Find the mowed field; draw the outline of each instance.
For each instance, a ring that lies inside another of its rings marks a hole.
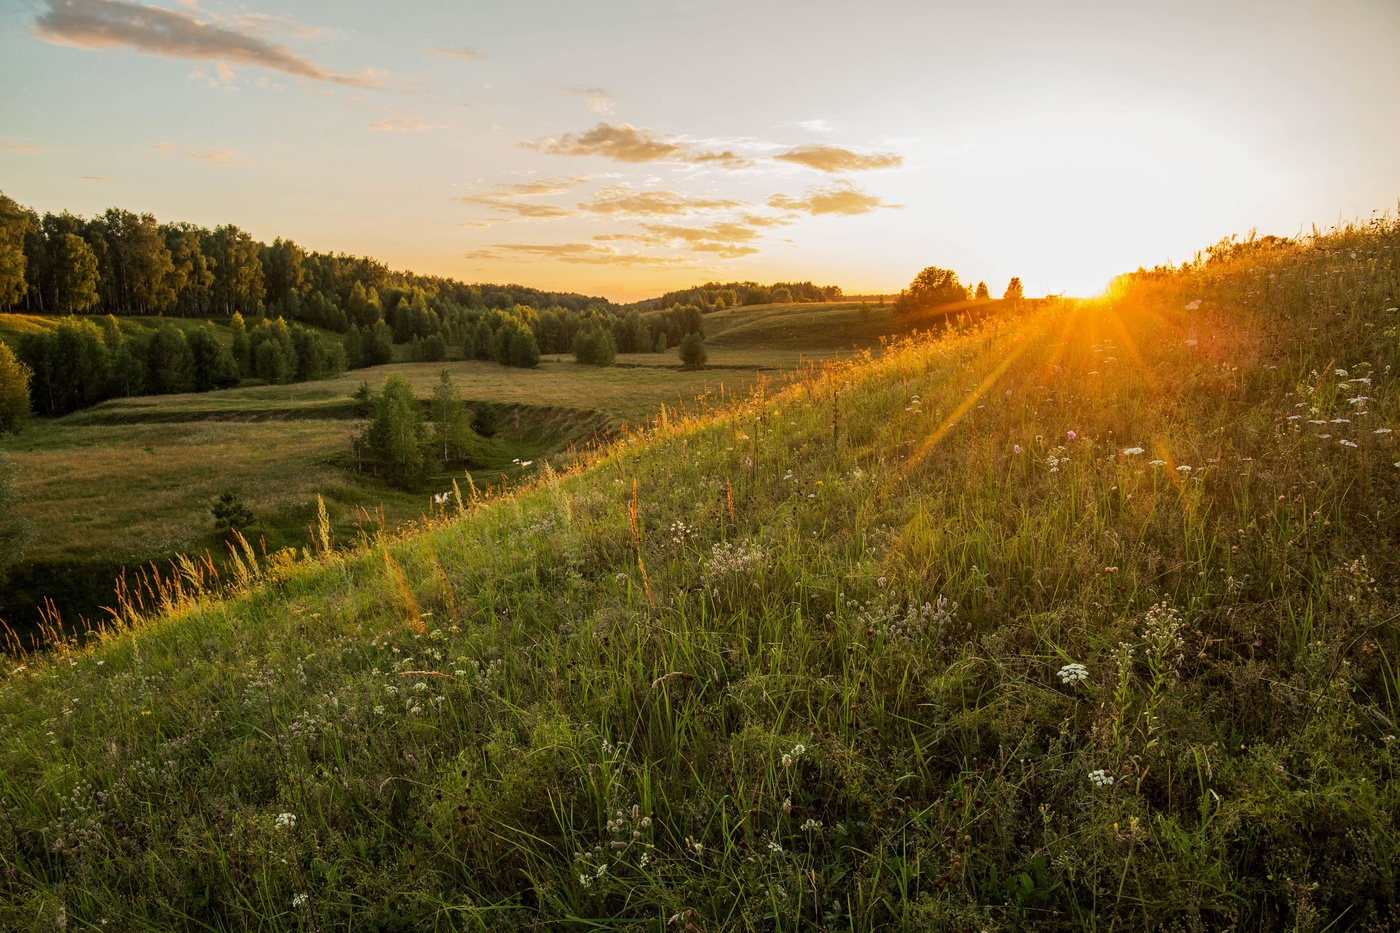
[[[59,419],[36,419],[21,433],[0,442],[15,468],[17,489],[37,532],[26,559],[42,571],[0,603],[0,618],[29,614],[48,577],[58,579],[76,565],[134,567],[181,553],[224,553],[224,538],[215,531],[209,507],[224,489],[234,489],[258,519],[251,533],[257,544],[270,550],[304,545],[321,496],[338,535],[354,535],[368,514],[391,529],[422,516],[430,507],[430,494],[467,481],[461,472],[438,471],[427,490],[408,494],[354,471],[351,440],[363,427],[353,396],[363,381],[376,391],[391,372],[407,376],[419,398],[428,398],[445,368],[465,400],[492,409],[499,426],[484,458],[471,469],[471,481],[480,487],[508,484],[620,430],[655,418],[661,405],[693,411],[746,395],[759,379],[778,386],[810,362],[880,348],[882,339],[938,322],[897,319],[890,307],[838,303],[755,306],[718,311],[705,317],[709,362],[704,371],[681,370],[676,352],[619,355],[615,367],[580,366],[569,356],[546,356],[535,370],[514,369],[483,361],[403,362],[352,371],[331,379],[280,386],[249,384],[226,391],[115,399]],[[14,341],[24,333],[54,326],[56,318],[0,314],[0,339]],[[162,319],[123,318],[122,328],[132,334],[154,329]],[[167,319],[186,330],[204,325],[202,321]]]

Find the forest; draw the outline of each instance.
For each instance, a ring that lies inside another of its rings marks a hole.
[[[702,314],[722,308],[772,302],[840,300],[841,289],[802,283],[705,285],[622,307],[600,297],[542,291],[517,285],[468,284],[449,278],[395,271],[373,258],[309,251],[287,238],[264,244],[231,223],[210,229],[113,207],[90,219],[66,212],[39,214],[0,193],[0,311],[65,316],[55,329],[23,335],[14,350],[31,372],[31,404],[36,414],[62,415],[113,397],[212,390],[252,379],[271,384],[319,379],[351,369],[386,363],[396,358],[432,362],[456,358],[493,360],[505,366],[533,367],[543,354],[574,354],[579,363],[609,365],[621,354],[667,352],[691,335],[703,336]],[[129,317],[206,320],[205,327],[180,327],[168,321],[132,334],[118,320]]]

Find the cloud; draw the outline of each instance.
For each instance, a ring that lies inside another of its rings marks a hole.
[[[716,254],[722,258],[733,259],[757,253],[759,249],[751,243],[762,235],[753,227],[742,222],[721,222],[702,227],[691,227],[662,224],[642,224],[644,232],[596,235],[593,240],[606,242],[629,241],[655,246],[682,247],[692,252]]]
[[[154,141],[149,145],[156,150],[166,152],[177,152],[198,160],[219,165],[229,166],[241,164],[245,161],[244,157],[228,150],[197,150],[186,147],[176,146],[166,141]]]
[[[443,124],[429,124],[409,115],[391,115],[368,125],[369,129],[377,131],[394,132],[420,132],[443,128]]]
[[[834,128],[823,119],[812,119],[814,120],[798,121],[796,125],[806,130],[826,133],[831,132]]]
[[[612,247],[593,243],[567,243],[563,244],[498,244],[489,249],[468,254],[468,259],[541,259],[576,264],[616,265],[630,267],[644,267],[665,268],[694,265],[694,261],[683,257],[669,256],[655,256],[637,253],[621,252]]]
[[[44,41],[91,50],[124,47],[152,55],[184,60],[228,62],[255,66],[313,80],[353,86],[381,87],[383,72],[367,71],[351,76],[324,69],[308,59],[299,56],[285,46],[259,37],[251,32],[199,20],[194,14],[115,0],[46,0],[46,9],[34,20],[34,31]]]
[[[487,54],[471,46],[459,46],[455,47],[436,47],[432,50],[438,55],[456,58],[466,61],[483,61],[487,59]]]
[[[598,87],[572,86],[566,86],[561,88],[564,92],[583,97],[590,112],[600,114],[612,114],[615,102],[605,89]]]
[[[900,167],[903,163],[903,157],[892,153],[861,154],[841,147],[825,145],[803,145],[772,157],[776,160],[797,164],[828,173]]]
[[[554,205],[522,201],[513,201],[494,194],[463,196],[457,200],[464,204],[484,206],[501,213],[513,214],[519,217],[533,219],[553,219],[574,216],[575,212],[571,209]]]
[[[110,181],[111,177],[105,176],[85,175],[79,177],[83,180],[89,180],[103,182]]]
[[[516,183],[501,183],[494,186],[490,192],[463,196],[457,199],[460,203],[484,206],[503,214],[512,214],[518,217],[536,219],[550,219],[574,216],[576,211],[560,206],[517,200],[522,197],[534,197],[558,194],[590,179],[587,175],[574,175]]]
[[[638,129],[626,123],[615,125],[600,123],[595,127],[580,134],[568,133],[559,138],[549,137],[539,140],[522,142],[518,145],[548,154],[578,156],[598,156],[626,163],[670,162],[700,164],[716,164],[726,168],[741,168],[752,164],[752,160],[728,151],[717,152],[698,149],[683,140],[660,137],[645,129]]]
[[[26,154],[33,154],[45,151],[48,147],[35,145],[18,143],[8,140],[0,139],[0,150],[11,151]]]
[[[745,206],[745,202],[723,199],[697,197],[670,191],[636,191],[625,185],[615,185],[601,190],[589,200],[579,205],[580,209],[591,213],[612,215],[677,216],[702,211],[730,209]]]
[[[880,197],[866,193],[852,183],[842,181],[828,186],[807,189],[802,198],[797,199],[781,194],[774,195],[768,201],[768,206],[781,210],[805,212],[814,215],[832,214],[855,215],[867,213],[883,208],[899,208],[903,205],[885,204]]]

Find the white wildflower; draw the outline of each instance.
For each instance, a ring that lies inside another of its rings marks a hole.
[[[1358,447],[1357,443],[1346,439],[1342,439],[1338,441],[1340,445],[1352,448]]]
[[[293,897],[291,904],[293,909],[300,909],[308,902],[309,896],[304,893],[299,893]]]
[[[1388,434],[1392,433],[1392,429],[1388,428],[1381,428],[1373,431],[1374,434]]]
[[[1191,466],[1182,464],[1176,467],[1176,470],[1180,472],[1187,473],[1191,472],[1193,468]]]
[[[1131,456],[1138,455],[1144,453],[1144,449],[1140,447],[1130,447],[1123,450],[1122,454]]]
[[[292,829],[295,828],[297,818],[294,813],[284,812],[277,815],[275,819],[275,826],[282,828]]]
[[[1088,775],[1090,781],[1097,787],[1104,787],[1111,786],[1114,782],[1114,778],[1106,770],[1098,769],[1099,770],[1090,771]]]
[[[1087,669],[1083,664],[1077,663],[1071,663],[1064,666],[1057,672],[1063,684],[1071,684],[1088,679],[1089,673]]]
[[[821,821],[811,818],[810,818],[801,825],[800,829],[803,831],[816,831],[821,829],[823,825]]]
[[[1149,465],[1155,467],[1160,467],[1166,465],[1166,461],[1159,459],[1156,459],[1149,461]]]

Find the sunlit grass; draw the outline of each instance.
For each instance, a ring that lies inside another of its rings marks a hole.
[[[0,922],[145,929],[1047,929],[1394,929],[1397,832],[1394,527],[1400,515],[1396,318],[1398,229],[1384,225],[1133,285],[1098,303],[1029,306],[935,341],[900,345],[875,361],[836,363],[722,413],[650,425],[583,466],[449,516],[421,533],[309,559],[260,564],[259,578],[224,602],[185,594],[167,615],[134,615],[92,647],[21,660],[0,687]]]

